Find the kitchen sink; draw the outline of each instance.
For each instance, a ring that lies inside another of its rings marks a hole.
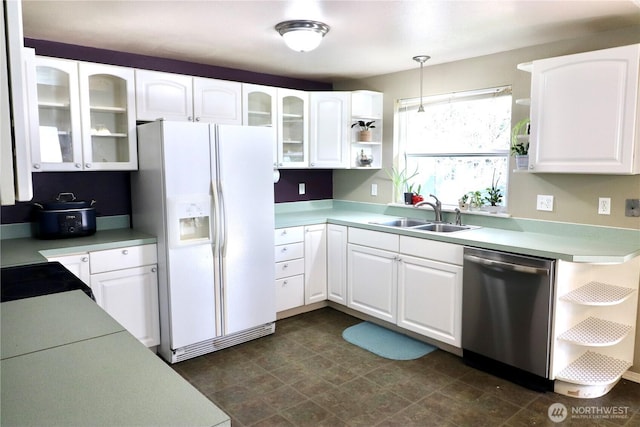
[[[427,224],[420,226],[413,227],[412,229],[417,230],[436,232],[445,233],[467,230],[478,227],[475,227],[443,223],[434,223],[430,224]]]
[[[433,224],[429,221],[426,221],[417,219],[407,218],[402,218],[383,222],[372,222],[372,224],[388,226],[406,228],[412,228],[418,226],[424,226]]]

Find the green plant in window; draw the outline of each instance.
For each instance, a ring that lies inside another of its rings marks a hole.
[[[497,180],[495,177],[495,169],[492,178],[492,182],[491,187],[486,188],[487,195],[483,198],[492,206],[496,206],[502,202],[502,195],[501,190],[497,187],[499,179],[499,174]]]
[[[403,200],[402,195],[405,192],[410,192],[409,181],[413,178],[419,174],[417,166],[413,173],[409,174],[406,169],[406,168],[400,171],[395,168],[395,167],[390,170],[386,170],[387,175],[389,176],[392,181],[395,191],[396,196],[396,200]]]
[[[483,199],[482,192],[478,190],[471,192],[469,192],[471,207],[478,208],[480,208],[483,204]]]

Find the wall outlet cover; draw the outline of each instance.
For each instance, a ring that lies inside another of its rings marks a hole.
[[[598,214],[603,215],[610,215],[611,213],[611,198],[605,197],[600,197],[598,201]]]
[[[553,195],[538,195],[537,198],[537,210],[542,211],[553,211],[553,207],[554,197]]]
[[[625,204],[625,216],[630,217],[640,217],[640,199],[626,199]]]
[[[304,195],[306,192],[306,188],[305,183],[299,183],[299,195]]]

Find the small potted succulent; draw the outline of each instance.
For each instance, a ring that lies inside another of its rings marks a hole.
[[[529,160],[528,156],[529,144],[530,120],[529,117],[521,120],[513,127],[511,135],[511,154],[516,158],[516,168],[519,170],[523,170],[528,169]]]
[[[351,128],[358,126],[360,130],[359,129],[358,136],[358,141],[365,142],[372,142],[372,134],[371,129],[376,127],[372,124],[376,121],[369,121],[367,122],[363,120],[359,120],[352,124]]]
[[[469,201],[470,197],[469,193],[465,193],[458,201],[459,207],[461,210],[468,210],[469,208]]]

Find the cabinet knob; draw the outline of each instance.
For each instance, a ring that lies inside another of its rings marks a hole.
[[[281,252],[287,252],[287,247],[285,247],[281,249]]]
[[[188,116],[187,119],[189,121],[193,121],[193,120],[192,116]]]
[[[128,255],[128,253],[129,253],[127,249],[123,249],[125,250],[122,250],[122,254],[124,255]]]
[[[287,234],[287,230],[283,230],[281,233],[281,235],[286,235]]]
[[[91,168],[92,166],[92,164],[90,163],[86,163],[85,166],[85,168]]]
[[[87,257],[82,257],[81,260],[83,262],[88,262],[89,260],[89,258]]]
[[[33,163],[33,168],[36,169],[40,169],[41,167],[41,165],[37,163],[35,163],[34,165]]]
[[[283,266],[283,270],[284,269],[288,268],[288,264],[284,264]]]
[[[195,120],[196,122],[200,122],[200,117],[196,117]]]
[[[312,162],[310,165],[310,166],[314,167],[315,165],[316,164]]]
[[[287,286],[288,282],[288,280],[287,282],[286,280],[282,282],[282,287],[283,287]]]
[[[82,168],[82,165],[79,163],[75,163],[75,168],[80,169]]]
[[[151,270],[151,272],[155,273],[156,271],[157,273],[157,267],[152,267]]]

